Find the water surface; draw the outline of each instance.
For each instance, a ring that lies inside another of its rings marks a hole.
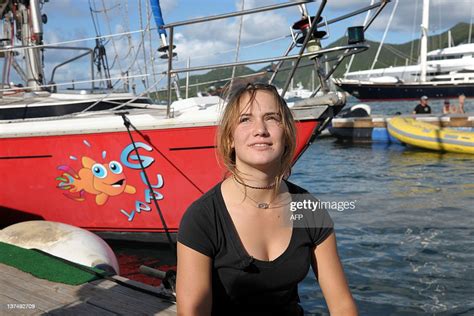
[[[474,314],[474,229],[474,168],[474,156],[449,153],[445,154],[416,150],[397,145],[355,145],[339,144],[332,139],[325,138],[320,140],[306,152],[295,166],[291,180],[306,188],[323,201],[356,200],[355,210],[329,211],[335,223],[339,250],[353,294],[362,315],[470,315]],[[311,272],[300,287],[302,303],[307,312],[318,315],[327,315],[324,301],[320,292],[315,285],[314,277]]]

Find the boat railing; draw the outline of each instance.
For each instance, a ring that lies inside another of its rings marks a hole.
[[[56,89],[54,82],[54,77],[57,69],[68,64],[73,62],[85,56],[90,55],[90,66],[91,82],[91,86],[92,92],[95,88],[94,71],[94,50],[90,48],[86,47],[72,47],[54,46],[50,46],[46,45],[41,48],[48,49],[73,50],[86,50],[86,52],[79,55],[73,57],[53,67],[50,80],[48,84],[54,93]]]
[[[168,59],[168,64],[167,71],[162,73],[167,76],[167,115],[170,116],[170,108],[172,101],[172,87],[174,76],[179,73],[185,73],[208,70],[274,62],[293,61],[293,66],[287,79],[281,96],[284,96],[297,69],[302,58],[307,57],[314,60],[315,65],[318,69],[318,74],[320,81],[320,86],[327,85],[330,77],[337,67],[345,57],[367,50],[370,46],[364,42],[351,43],[345,45],[312,51],[305,52],[314,30],[318,27],[338,22],[347,19],[364,12],[378,8],[370,20],[364,27],[364,31],[368,28],[390,0],[381,0],[379,2],[336,18],[319,23],[315,23],[320,17],[326,5],[327,0],[322,0],[315,16],[310,18],[312,21],[310,29],[305,37],[298,54],[289,55],[291,49],[296,47],[291,45],[284,55],[275,57],[233,62],[200,66],[173,69],[174,43],[174,28],[199,23],[203,23],[223,19],[285,8],[298,5],[302,5],[315,1],[313,0],[302,0],[261,7],[217,15],[176,22],[163,25],[162,28],[168,30],[169,34],[169,42],[166,48]],[[323,64],[330,61],[335,61],[331,69],[326,73],[321,69]],[[327,57],[328,53],[339,53],[338,57]],[[178,90],[179,86],[174,88]]]

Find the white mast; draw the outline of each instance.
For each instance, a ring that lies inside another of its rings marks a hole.
[[[422,83],[426,81],[427,63],[427,51],[428,39],[429,17],[429,0],[423,0],[423,11],[422,9],[423,15],[421,29],[421,49],[420,53],[421,75],[420,79]]]
[[[20,3],[18,7],[17,18],[21,23],[21,35],[22,45],[27,48],[25,51],[25,61],[26,65],[25,69],[27,78],[27,86],[34,91],[40,91],[43,78],[43,74],[39,48],[34,48],[34,46],[42,44],[42,36],[43,34],[41,16],[39,0],[31,0],[28,7],[24,4]]]

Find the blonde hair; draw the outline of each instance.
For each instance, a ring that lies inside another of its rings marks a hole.
[[[248,95],[249,99],[246,106],[250,105],[255,100],[257,91],[266,91],[273,95],[276,102],[281,119],[285,149],[281,158],[281,168],[275,177],[276,189],[278,188],[283,178],[289,176],[291,172],[291,168],[296,147],[296,130],[294,118],[284,99],[279,94],[273,85],[256,83],[246,83],[242,84],[234,84],[233,88],[225,93],[227,104],[222,115],[217,135],[217,153],[221,161],[229,173],[241,180],[236,167],[236,161],[235,150],[232,145],[233,141],[233,133],[240,117],[242,109],[242,103],[244,96]]]

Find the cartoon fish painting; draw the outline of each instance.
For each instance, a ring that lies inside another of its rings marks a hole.
[[[110,196],[116,196],[124,193],[132,194],[136,193],[136,188],[128,184],[124,174],[122,165],[116,161],[111,161],[107,164],[101,164],[88,157],[84,156],[81,161],[83,167],[77,172],[71,167],[64,165],[57,167],[63,172],[61,176],[55,179],[59,182],[57,186],[60,189],[67,190],[66,196],[77,201],[85,201],[85,192],[95,195],[95,201],[97,205],[104,205]]]

